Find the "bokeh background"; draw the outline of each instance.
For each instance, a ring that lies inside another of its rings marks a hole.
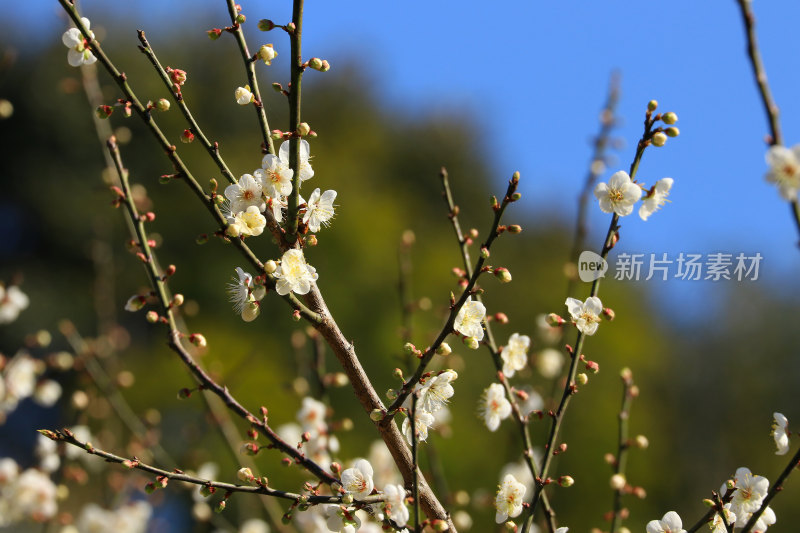
[[[690,525],[706,510],[700,502],[740,465],[773,479],[785,463],[774,455],[769,430],[773,410],[796,419],[798,373],[796,311],[798,239],[786,204],[764,180],[767,125],[747,60],[739,9],[733,0],[698,3],[686,0],[658,6],[640,2],[509,3],[307,3],[304,33],[305,54],[329,59],[333,69],[305,75],[304,117],[320,135],[312,144],[316,186],[339,191],[337,217],[307,256],[320,273],[320,285],[344,333],[353,339],[379,392],[392,386],[391,369],[403,363],[398,251],[404,231],[413,230],[411,291],[432,304],[414,315],[413,339],[425,346],[441,324],[459,255],[440,195],[438,168],[448,167],[466,227],[489,228],[488,194],[501,194],[512,171],[520,170],[523,199],[509,210],[507,221],[522,224],[523,234],[499,239],[491,262],[510,268],[515,280],[508,286],[486,280],[488,310],[507,313],[511,322],[495,330],[502,343],[513,331],[536,336],[536,315],[563,310],[574,218],[611,72],[622,76],[617,126],[604,178],[629,165],[649,99],[679,116],[680,137],[646,153],[638,177],[649,184],[666,175],[676,179],[670,203],[644,223],[634,216],[625,220],[616,253],[760,253],[764,257],[757,282],[604,281],[600,297],[618,316],[587,343],[585,352],[602,367],[571,405],[564,428],[569,448],[555,469],[576,479],[575,487],[552,491],[560,521],[576,531],[608,527],[602,516],[612,505],[604,454],[614,451],[621,367],[631,367],[642,392],[632,408],[631,431],[649,436],[650,449],[632,451],[628,480],[647,489],[646,500],[626,499],[632,531],[673,509]],[[0,349],[6,356],[31,343],[30,333],[51,330],[52,344],[29,349],[42,358],[58,350],[75,350],[58,330],[67,318],[89,342],[134,411],[160,435],[160,443],[183,469],[214,459],[231,480],[238,465],[199,398],[178,402],[176,392],[192,383],[164,343],[164,332],[121,308],[130,295],[147,286],[142,268],[125,249],[128,231],[104,183],[104,158],[78,70],[69,67],[59,38],[68,24],[55,1],[2,5],[0,97],[13,103],[13,114],[0,122],[4,194],[0,200],[0,280],[20,283],[32,302],[17,322],[0,328]],[[307,368],[312,348],[282,302],[268,297],[259,320],[245,325],[229,308],[224,287],[241,259],[218,239],[198,247],[195,237],[214,229],[205,211],[180,183],[157,184],[172,169],[142,125],[115,112],[109,123],[123,143],[123,158],[155,209],[160,261],[179,267],[171,287],[188,298],[186,322],[210,340],[202,361],[251,408],[266,404],[276,425],[293,419],[304,392],[315,393]],[[204,31],[228,21],[224,2],[84,2],[80,6],[104,46],[144,101],[169,96],[137,47],[135,29],[144,28],[162,63],[188,71],[184,93],[197,118],[237,175],[258,168],[260,139],[253,110],[235,105],[232,91],[246,82],[233,38],[210,42]],[[439,363],[459,370],[450,428],[431,437],[450,495],[466,490],[475,531],[492,531],[494,513],[486,504],[499,480],[498,469],[518,456],[517,436],[509,421],[491,435],[475,415],[480,392],[494,380],[489,356],[454,343],[456,354]],[[87,423],[109,450],[131,451],[129,430],[116,420],[97,383],[80,371],[53,374],[69,390],[82,389],[93,399],[88,409],[74,409],[68,395],[52,410],[25,403],[0,427],[0,453],[33,465],[34,428]],[[800,76],[793,67],[800,43],[787,39],[800,12],[799,4],[754,2],[762,51],[789,145],[798,137],[800,103],[794,95]],[[250,48],[272,41],[280,54],[272,67],[258,69],[272,127],[286,127],[285,101],[268,84],[288,81],[288,41],[281,32],[258,33],[257,19],[290,20],[288,2],[243,4]],[[342,461],[366,454],[375,434],[346,387],[328,391],[334,420],[352,419],[353,430],[339,432]],[[108,469],[83,484],[65,477],[74,489],[61,510],[71,511],[90,499],[112,505],[121,486],[135,493],[145,481]],[[192,523],[189,494],[176,488],[150,498],[157,505],[151,531],[207,531],[219,525]],[[257,461],[276,486],[299,488],[301,475],[277,467],[277,454],[263,454]],[[197,143],[178,147],[202,183],[218,174]],[[798,519],[796,479],[774,505],[781,531]],[[593,205],[590,211],[589,247],[598,249],[609,220]],[[236,496],[227,517],[257,516],[261,508]],[[176,109],[158,118],[174,141],[184,126]],[[553,385],[530,369],[519,378],[548,397]],[[104,72],[97,73],[106,101],[111,104],[120,95]],[[264,259],[277,253],[265,237],[253,245]],[[546,423],[532,423],[538,442],[545,440]],[[572,296],[584,298],[589,287],[579,284]]]

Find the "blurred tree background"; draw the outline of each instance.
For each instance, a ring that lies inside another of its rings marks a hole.
[[[606,280],[599,296],[618,316],[588,341],[585,353],[601,367],[570,405],[564,428],[568,452],[558,458],[553,474],[574,476],[574,487],[549,490],[561,523],[576,531],[608,527],[602,518],[613,502],[604,453],[614,452],[621,391],[619,370],[630,366],[641,391],[632,409],[631,432],[649,437],[650,449],[631,451],[628,481],[647,490],[647,499],[626,498],[633,532],[668,510],[678,510],[687,527],[706,511],[701,502],[741,465],[774,480],[786,460],[774,456],[769,430],[772,412],[796,406],[797,354],[796,302],[777,280],[714,285],[715,313],[687,321],[653,297],[647,285]],[[160,443],[180,468],[196,468],[206,460],[221,464],[221,479],[234,480],[238,463],[198,395],[180,402],[177,392],[194,384],[165,343],[165,331],[122,309],[127,298],[148,285],[138,261],[124,246],[130,236],[121,212],[112,208],[103,154],[82,86],[81,72],[66,65],[64,48],[55,40],[49,49],[29,51],[0,40],[4,56],[0,96],[13,103],[14,114],[0,121],[3,151],[0,172],[7,189],[0,201],[0,279],[20,281],[32,304],[13,325],[0,327],[0,350],[10,357],[40,329],[52,331],[52,344],[30,350],[39,355],[76,350],[58,330],[65,318],[85,337],[135,412],[160,435]],[[398,251],[404,231],[414,232],[410,284],[414,298],[431,302],[414,315],[413,342],[425,347],[440,328],[456,280],[449,271],[462,263],[441,196],[438,169],[448,167],[463,223],[484,233],[492,220],[488,197],[505,190],[483,159],[481,132],[470,116],[452,113],[407,115],[386,107],[371,89],[371,74],[354,59],[326,74],[306,73],[303,117],[320,135],[311,141],[315,177],[311,186],[338,190],[336,219],[305,254],[320,274],[319,284],[340,327],[356,344],[364,366],[379,392],[396,385],[390,371],[403,364]],[[308,369],[313,347],[285,304],[272,295],[264,300],[261,317],[247,325],[231,310],[224,287],[242,261],[232,247],[215,238],[200,246],[195,238],[215,229],[205,210],[179,181],[159,186],[158,177],[173,170],[137,117],[124,119],[118,108],[109,121],[122,145],[123,160],[155,211],[159,261],[178,266],[170,288],[185,295],[188,331],[202,331],[210,343],[200,360],[251,410],[267,405],[273,426],[292,421],[304,395],[316,390]],[[507,313],[510,323],[494,327],[500,344],[513,332],[537,336],[536,316],[564,310],[567,281],[564,274],[574,224],[551,209],[546,198],[525,197],[508,210],[506,222],[522,224],[522,235],[503,235],[492,252],[491,264],[508,267],[515,278],[507,286],[484,278],[488,311]],[[451,510],[465,508],[474,518],[473,532],[493,529],[492,501],[502,466],[519,458],[518,435],[510,420],[490,434],[475,413],[480,393],[496,378],[486,351],[470,351],[454,340],[454,354],[435,363],[459,371],[449,428],[429,437],[451,496],[466,490],[472,501],[451,504]],[[196,118],[238,176],[260,166],[260,137],[252,110],[234,105],[233,89],[245,79],[232,38],[211,42],[197,31],[150,40],[163,64],[188,71],[184,94]],[[98,445],[117,453],[143,454],[94,381],[81,371],[55,374],[68,392],[54,410],[25,403],[0,427],[0,454],[34,465],[35,429],[86,423],[97,433]],[[93,29],[143,101],[169,96],[125,27]],[[352,429],[338,431],[342,462],[365,455],[377,434],[346,386],[329,390],[333,421],[352,420]],[[107,487],[142,489],[145,479],[110,467],[82,482],[63,476],[73,490],[61,509],[74,512],[83,501],[115,502]],[[172,487],[148,498],[157,506],[151,531],[209,531],[215,527],[191,523],[189,493]],[[202,184],[220,175],[199,144],[178,144],[184,121],[176,108],[156,117]],[[286,82],[283,70],[258,68],[271,127],[286,128],[285,99],[268,88],[273,81]],[[273,487],[299,491],[303,475],[280,466],[276,452],[264,452],[255,459]],[[782,531],[799,518],[797,480],[792,480],[774,505]],[[513,381],[528,384],[548,398],[554,385],[529,368]],[[223,517],[257,516],[261,509],[239,494]],[[249,240],[262,259],[277,258],[276,248],[266,236]],[[104,72],[97,72],[107,104],[121,96]],[[69,394],[78,388],[92,398],[87,409],[75,409]],[[537,443],[545,442],[548,418],[530,423]],[[624,220],[622,234],[647,230],[638,220]],[[587,248],[598,249],[605,227],[591,231]],[[597,129],[589,119],[576,134],[580,140]],[[589,149],[576,142],[574,157],[589,159]],[[633,150],[619,151],[620,168],[626,168]],[[328,353],[327,369],[337,372],[339,363]],[[585,299],[589,288],[580,284],[574,297]],[[255,27],[250,26],[250,46],[257,49]],[[575,341],[571,330],[558,346]],[[604,94],[594,94],[599,111]],[[531,353],[547,346],[539,339]],[[246,427],[237,421],[242,442]],[[422,465],[430,473],[429,454]],[[658,216],[670,217],[669,205]]]

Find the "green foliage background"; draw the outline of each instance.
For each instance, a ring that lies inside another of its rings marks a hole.
[[[626,499],[633,532],[668,510],[678,510],[688,526],[706,510],[700,502],[740,465],[774,479],[785,461],[774,456],[768,427],[774,409],[796,417],[798,368],[795,302],[776,279],[750,286],[729,284],[715,288],[716,312],[687,323],[651,299],[646,286],[607,280],[600,296],[618,315],[587,342],[586,354],[602,367],[572,402],[563,430],[570,450],[557,462],[554,474],[574,476],[575,487],[550,489],[560,522],[578,532],[601,526],[612,501],[603,454],[614,451],[621,367],[630,366],[642,391],[631,412],[632,434],[647,434],[651,448],[631,451],[628,480],[648,491],[647,500]],[[154,421],[163,445],[184,469],[212,459],[222,464],[222,478],[233,480],[237,465],[197,396],[178,402],[176,391],[193,383],[165,344],[164,330],[146,324],[142,315],[121,312],[128,296],[147,287],[139,262],[126,249],[127,229],[103,180],[103,157],[77,71],[68,67],[58,42],[52,48],[6,61],[0,95],[14,103],[14,116],[0,123],[3,140],[0,174],[6,187],[0,206],[3,225],[1,278],[21,277],[32,304],[16,324],[0,328],[0,349],[9,356],[25,343],[25,335],[43,327],[54,332],[54,343],[45,352],[69,348],[55,329],[67,317],[100,350],[116,354],[103,360],[113,374],[127,368],[137,379],[123,394],[136,412]],[[449,270],[461,262],[440,194],[438,168],[448,167],[465,225],[485,232],[490,222],[489,193],[502,194],[504,176],[492,176],[482,156],[480,131],[470,117],[451,113],[407,116],[386,108],[370,90],[370,73],[353,64],[334,66],[333,72],[306,74],[304,119],[321,135],[311,143],[316,176],[310,186],[339,191],[337,217],[306,256],[320,273],[319,284],[342,330],[353,340],[378,392],[394,386],[390,370],[403,365],[397,255],[402,232],[414,230],[412,290],[416,298],[429,297],[433,307],[414,316],[414,342],[424,347],[440,328],[455,281]],[[145,186],[157,216],[160,262],[179,267],[170,288],[184,294],[198,312],[186,317],[189,330],[204,332],[210,344],[202,362],[248,407],[269,406],[273,425],[291,421],[300,405],[296,375],[306,376],[310,345],[292,347],[291,336],[306,327],[291,320],[289,309],[272,294],[264,302],[262,316],[252,324],[242,323],[226,301],[225,284],[241,261],[233,248],[215,239],[199,247],[194,238],[215,229],[205,211],[181,183],[158,186],[158,176],[172,170],[137,118],[123,119],[118,111],[110,119],[121,139],[132,139],[121,148],[133,181]],[[495,327],[501,344],[513,332],[534,335],[537,314],[563,311],[566,286],[563,269],[571,242],[572,222],[554,215],[545,198],[526,198],[509,209],[506,222],[523,224],[522,235],[501,237],[490,262],[510,268],[515,280],[507,286],[485,278],[488,311],[507,313],[511,323]],[[487,352],[470,352],[454,340],[455,354],[436,363],[458,369],[450,436],[431,436],[451,493],[462,489],[472,495],[473,531],[492,531],[494,513],[489,507],[502,465],[519,457],[518,435],[508,420],[497,433],[489,433],[475,415],[479,394],[495,377]],[[189,71],[184,93],[196,117],[237,175],[260,166],[260,138],[252,110],[234,105],[233,90],[243,76],[232,40],[211,43],[202,37],[184,35],[152,42],[163,63]],[[100,446],[123,453],[131,435],[112,417],[89,379],[77,372],[58,377],[69,387],[87,389],[95,400],[88,412],[75,412],[64,399],[55,414],[27,406],[0,428],[0,451],[28,460],[36,429],[43,424],[58,427],[84,421],[99,433]],[[144,101],[169,96],[134,46],[131,32],[109,29],[103,43]],[[340,433],[342,461],[365,455],[376,434],[347,387],[330,391],[333,420],[352,419],[354,430]],[[177,144],[183,120],[176,109],[157,116],[202,184],[219,175],[198,144]],[[299,491],[302,475],[279,466],[277,454],[267,451],[256,459],[273,486]],[[284,98],[268,90],[272,81],[286,82],[282,70],[259,68],[272,127],[286,127]],[[114,501],[102,482],[74,487],[63,508],[75,512],[82,500]],[[796,479],[774,505],[783,532],[798,519]],[[141,488],[144,481],[110,469],[96,475],[116,487]],[[165,512],[153,528],[163,531],[203,531]],[[261,509],[237,495],[227,517],[254,516]],[[552,385],[528,370],[515,383],[530,383],[546,396]],[[268,236],[249,241],[264,259],[277,256]],[[170,506],[188,514],[187,494],[171,487]],[[99,75],[108,104],[120,95],[102,71]],[[548,420],[531,423],[536,441],[544,442]],[[646,227],[626,220],[625,231],[646,231]],[[575,157],[588,159],[589,151],[576,142]],[[589,245],[599,245],[602,230],[592,232]],[[575,297],[584,298],[589,290],[581,285]],[[337,361],[329,356],[328,369],[337,371]],[[596,130],[587,122],[582,138]]]

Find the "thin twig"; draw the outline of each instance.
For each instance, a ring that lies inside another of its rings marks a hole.
[[[301,163],[300,156],[300,150],[301,144],[299,134],[299,127],[301,120],[302,77],[305,68],[302,61],[302,47],[303,0],[294,0],[292,20],[293,27],[289,32],[291,47],[291,86],[289,90],[289,131],[291,135],[289,142],[289,166],[294,171],[292,179],[292,190],[288,198],[287,221],[286,230],[290,241],[297,238],[298,214],[301,181],[300,170]]]
[[[413,501],[414,521],[414,533],[419,533],[420,531],[419,489],[418,484],[418,441],[416,431],[416,413],[418,397],[418,393],[411,394],[411,415],[410,422],[411,442],[412,464],[413,470],[412,487],[411,489]]]
[[[619,420],[618,433],[618,447],[614,467],[614,471],[616,475],[620,475],[624,477],[626,474],[627,458],[630,446],[628,431],[628,424],[632,402],[635,395],[633,392],[635,386],[633,381],[632,374],[629,369],[624,369],[621,377],[623,385],[622,403],[620,411],[618,415]],[[622,487],[614,490],[612,521],[610,529],[610,533],[615,533],[621,525],[623,518],[621,511],[622,509],[622,498],[624,487]]]
[[[751,2],[747,0],[737,0],[744,24],[748,44],[747,48],[750,61],[769,125],[771,133],[769,145],[784,145],[779,119],[779,109],[772,95],[758,45],[755,29],[755,17],[751,8]],[[790,203],[792,217],[799,233],[800,231],[800,204],[795,197]]]

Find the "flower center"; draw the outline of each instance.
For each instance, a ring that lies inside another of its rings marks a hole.
[[[614,203],[620,202],[624,199],[624,195],[623,194],[620,190],[616,189],[610,189],[608,193],[608,197],[611,202]]]

